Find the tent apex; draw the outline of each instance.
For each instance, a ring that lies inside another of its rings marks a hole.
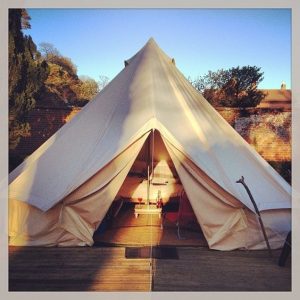
[[[152,43],[157,44],[154,38],[152,37],[150,37],[147,43],[148,45],[148,43]]]

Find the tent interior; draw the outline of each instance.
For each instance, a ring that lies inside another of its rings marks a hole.
[[[116,245],[137,245],[141,246],[152,245],[175,245],[208,246],[201,229],[170,156],[158,131],[154,130],[148,137],[141,149],[126,178],[117,194],[108,211],[94,234],[94,239],[95,245],[101,245],[105,244]],[[136,213],[140,209],[146,209],[146,213]]]

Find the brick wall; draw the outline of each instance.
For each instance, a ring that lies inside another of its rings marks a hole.
[[[29,122],[31,128],[29,137],[23,138],[20,141],[20,142],[15,150],[11,150],[9,154],[9,167],[10,171],[23,161],[26,157],[32,153],[39,147],[58,130],[75,115],[79,112],[81,108],[54,108],[40,107],[30,111],[26,119],[27,122]]]

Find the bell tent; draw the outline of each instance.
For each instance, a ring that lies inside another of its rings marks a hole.
[[[144,157],[147,149],[153,147],[152,168],[152,179],[161,180],[154,170],[167,170],[163,178],[175,172],[179,179],[210,248],[219,250],[246,249],[264,249],[266,246],[254,208],[243,186],[235,182],[243,175],[252,193],[262,217],[271,248],[281,247],[291,226],[291,188],[214,109],[190,83],[175,66],[175,62],[160,49],[154,40],[150,39],[143,48],[127,61],[123,70],[89,103],[69,122],[60,129],[9,175],[9,245],[48,246],[78,246],[93,245],[93,235],[113,202],[121,193],[131,197],[138,197],[146,193],[147,184],[141,183],[128,176],[129,171],[137,173],[147,168]],[[178,182],[170,180],[165,186],[162,197],[169,197],[178,187]]]

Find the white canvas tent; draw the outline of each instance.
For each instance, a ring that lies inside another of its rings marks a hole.
[[[283,245],[285,237],[291,226],[291,188],[231,127],[184,77],[176,67],[174,61],[161,50],[152,38],[143,48],[130,59],[125,62],[126,67],[88,104],[70,122],[65,125],[10,174],[9,197],[9,245],[40,245],[49,246],[92,245],[94,233],[117,194],[145,141],[154,129],[159,133],[173,162],[192,207],[210,248],[222,250],[228,250],[240,248],[255,249],[265,249],[265,243],[253,208],[245,189],[235,182],[243,175],[252,192],[262,216],[272,249]]]

